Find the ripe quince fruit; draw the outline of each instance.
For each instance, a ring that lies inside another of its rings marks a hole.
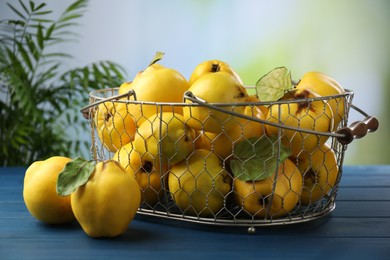
[[[95,124],[98,136],[103,145],[111,152],[115,152],[122,146],[130,142],[134,139],[136,128],[135,120],[129,112],[127,104],[117,101],[111,102],[105,102],[99,105],[96,112],[95,117]]]
[[[183,111],[186,122],[191,128],[198,130],[203,130],[207,132],[219,133],[223,129],[227,130],[237,125],[237,117],[231,115],[227,112],[232,111],[243,114],[245,110],[245,106],[234,106],[231,104],[246,102],[248,101],[248,94],[245,88],[237,78],[230,73],[223,71],[205,74],[192,84],[189,89],[195,96],[209,103],[226,103],[227,105],[221,107],[226,110],[226,112],[222,112],[202,106],[184,106]],[[186,99],[186,103],[192,103],[192,102]]]
[[[223,131],[219,133],[206,132],[202,131],[198,132],[198,136],[196,138],[195,147],[200,149],[201,148],[208,149],[212,151],[218,155],[222,160],[227,159],[233,155],[234,147],[237,143],[250,138],[257,137],[259,138],[265,134],[265,128],[264,124],[252,120],[244,119],[240,118],[237,122],[236,126],[227,131]],[[245,115],[259,119],[265,120],[265,116],[262,111],[258,106],[245,106],[244,116]]]
[[[331,96],[346,93],[343,87],[331,77],[323,73],[313,71],[305,73],[295,88],[300,89],[306,89],[316,93],[323,97]],[[343,96],[338,98],[331,98],[328,102],[332,110],[334,117],[334,126],[332,130],[336,129],[345,115],[345,100]]]
[[[257,96],[256,94],[251,94],[253,95],[249,95],[248,100],[248,102],[252,102],[254,103],[261,102],[261,101]],[[265,116],[267,115],[269,110],[267,106],[263,105],[257,105],[256,107],[261,110],[261,111]]]
[[[172,112],[164,112],[155,114],[150,117],[141,124],[138,129],[133,144],[136,151],[140,153],[143,158],[148,161],[153,161],[158,158],[161,157],[163,161],[169,162],[169,164],[175,164],[186,158],[194,149],[193,143],[195,136],[194,130],[188,127],[185,123],[185,121],[182,115]]]
[[[337,163],[337,159],[335,153],[331,147],[326,143],[314,151],[310,154],[305,154],[298,159],[298,167],[303,176],[304,185],[301,196],[301,201],[303,205],[308,205],[317,202],[329,193],[331,189],[335,186],[338,176],[339,172],[339,168]]]
[[[202,62],[196,66],[191,75],[189,80],[189,84],[190,86],[198,79],[204,75],[210,73],[215,73],[220,71],[224,71],[231,74],[235,76],[240,83],[243,84],[241,79],[239,76],[228,63],[218,60],[214,59],[216,60],[207,60],[203,62]]]
[[[238,178],[234,178],[234,196],[238,205],[244,209],[244,211],[254,217],[263,218],[269,217],[276,218],[284,216],[291,212],[298,203],[302,189],[302,175],[297,167],[290,159],[286,159],[272,175],[262,180],[248,181],[243,181]]]
[[[24,179],[23,196],[26,207],[33,217],[43,222],[50,224],[60,224],[69,222],[75,219],[71,206],[71,196],[59,196],[56,191],[56,185],[58,176],[64,167],[71,159],[66,157],[58,156],[54,156],[42,161],[37,161],[33,163],[27,168]]]
[[[198,149],[185,160],[177,164],[171,166],[168,179],[169,189],[177,206],[184,212],[191,215],[200,216],[210,216],[217,215],[223,209],[226,202],[226,196],[231,190],[232,178],[222,165],[222,161],[213,152],[203,149]]]
[[[287,93],[284,98],[285,102],[281,104],[274,104],[269,107],[269,111],[266,119],[267,121],[292,127],[318,132],[331,132],[334,124],[334,118],[332,110],[329,104],[322,100],[307,100],[313,98],[319,98],[319,95],[306,89],[300,89]],[[268,135],[273,135],[278,136],[280,130],[282,143],[286,146],[289,147],[293,155],[297,157],[302,153],[310,153],[319,147],[321,147],[327,140],[329,136],[314,134],[316,133],[306,133],[294,130],[285,129],[266,124],[266,131]]]
[[[117,161],[110,160],[97,163],[94,170],[85,184],[77,188],[71,195],[72,208],[76,218],[86,234],[92,237],[114,237],[124,233],[135,216],[141,201],[141,193],[139,185],[134,176],[126,173]]]
[[[168,176],[168,163],[160,163],[160,158],[156,158],[153,160],[148,160],[133,148],[133,143],[129,143],[122,147],[114,154],[113,159],[119,162],[122,167],[128,173],[135,177],[141,188],[141,206],[153,207],[157,204],[164,193],[164,189],[168,186],[167,182]]]
[[[158,102],[178,103],[183,101],[184,92],[188,90],[189,85],[185,77],[175,69],[168,68],[156,63],[151,65],[141,73],[136,76],[132,83],[132,88],[136,95],[136,100],[140,102],[151,102],[153,103],[133,104],[129,104],[129,112],[133,115],[138,127],[149,117],[162,111],[167,112],[173,111],[177,114],[183,114],[182,106],[161,105],[154,104]]]
[[[118,94],[123,94],[128,93],[131,89],[132,91],[132,82],[123,82],[120,86],[119,85]]]

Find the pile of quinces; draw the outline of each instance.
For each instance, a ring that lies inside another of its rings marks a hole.
[[[156,59],[143,71],[139,72],[131,82],[124,82],[118,89],[120,98],[103,102],[91,109],[93,125],[103,147],[110,152],[108,160],[97,162],[56,156],[43,161],[33,163],[26,171],[23,194],[26,206],[32,215],[43,222],[55,224],[68,222],[76,219],[90,237],[112,237],[124,233],[140,207],[154,209],[172,203],[166,210],[180,211],[183,216],[208,217],[217,218],[225,214],[271,219],[285,216],[302,207],[314,205],[330,193],[337,182],[339,169],[336,153],[328,143],[328,136],[316,133],[335,131],[344,117],[344,90],[339,84],[327,75],[317,72],[307,72],[297,84],[293,84],[290,74],[285,67],[273,69],[256,83],[256,93],[251,93],[244,85],[238,74],[226,63],[218,60],[205,61],[196,66],[188,80],[178,71],[156,63],[161,57]]]
[[[319,132],[333,132],[344,117],[344,98],[329,98],[335,95],[343,94],[344,90],[339,84],[328,76],[317,72],[307,72],[297,84],[293,84],[289,72],[284,68],[277,68],[262,77],[256,85],[257,94],[250,94],[237,73],[225,62],[217,60],[207,60],[196,66],[188,80],[178,71],[153,62],[143,71],[138,73],[131,82],[124,82],[118,89],[119,94],[130,93],[125,98],[100,104],[94,111],[94,123],[101,142],[112,154],[111,159],[115,160],[131,175],[135,176],[141,188],[142,206],[153,208],[169,195],[184,215],[216,217],[228,207],[235,207],[252,216],[276,218],[286,215],[299,205],[313,204],[328,194],[335,184],[339,172],[335,153],[327,143],[328,136],[302,132],[289,128],[279,128],[277,124]],[[277,149],[278,143],[282,143],[282,149]],[[272,101],[287,101],[276,104]],[[215,104],[219,109],[208,106]]]

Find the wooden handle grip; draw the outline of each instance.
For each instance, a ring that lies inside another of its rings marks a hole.
[[[358,139],[364,137],[367,133],[368,132],[373,132],[377,130],[379,126],[379,122],[376,117],[371,116],[369,116],[364,119],[365,120],[353,122],[350,126],[341,128],[336,133],[345,135],[343,137],[339,137],[337,138],[339,142],[343,144],[347,144],[351,143],[354,139]]]

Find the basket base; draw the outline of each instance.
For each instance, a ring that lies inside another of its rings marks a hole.
[[[164,224],[194,228],[206,227],[207,229],[211,228],[216,231],[220,231],[221,230],[226,231],[228,226],[232,232],[238,228],[242,231],[246,229],[249,234],[255,234],[257,227],[268,227],[286,225],[295,225],[308,222],[311,222],[315,220],[322,220],[336,208],[336,202],[328,205],[319,212],[310,213],[305,215],[301,214],[297,214],[282,218],[274,219],[246,219],[238,218],[234,219],[212,218],[206,218],[190,216],[174,213],[141,208],[137,212],[136,219],[144,221],[147,221]]]

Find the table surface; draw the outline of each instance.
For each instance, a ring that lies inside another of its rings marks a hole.
[[[198,224],[162,223],[137,218],[130,224],[126,233],[113,239],[94,239],[87,236],[77,222],[64,225],[54,226],[41,223],[32,217],[25,207],[22,195],[24,175],[26,168],[0,168],[0,259],[111,259],[123,258],[130,259],[177,259],[181,258],[192,259],[210,258],[239,259],[321,258],[328,259],[390,259],[390,165],[377,165],[375,166],[344,166],[340,188],[336,202],[336,209],[330,214],[319,219],[303,223],[268,227],[256,227],[256,234],[248,234],[244,228],[213,227]]]

